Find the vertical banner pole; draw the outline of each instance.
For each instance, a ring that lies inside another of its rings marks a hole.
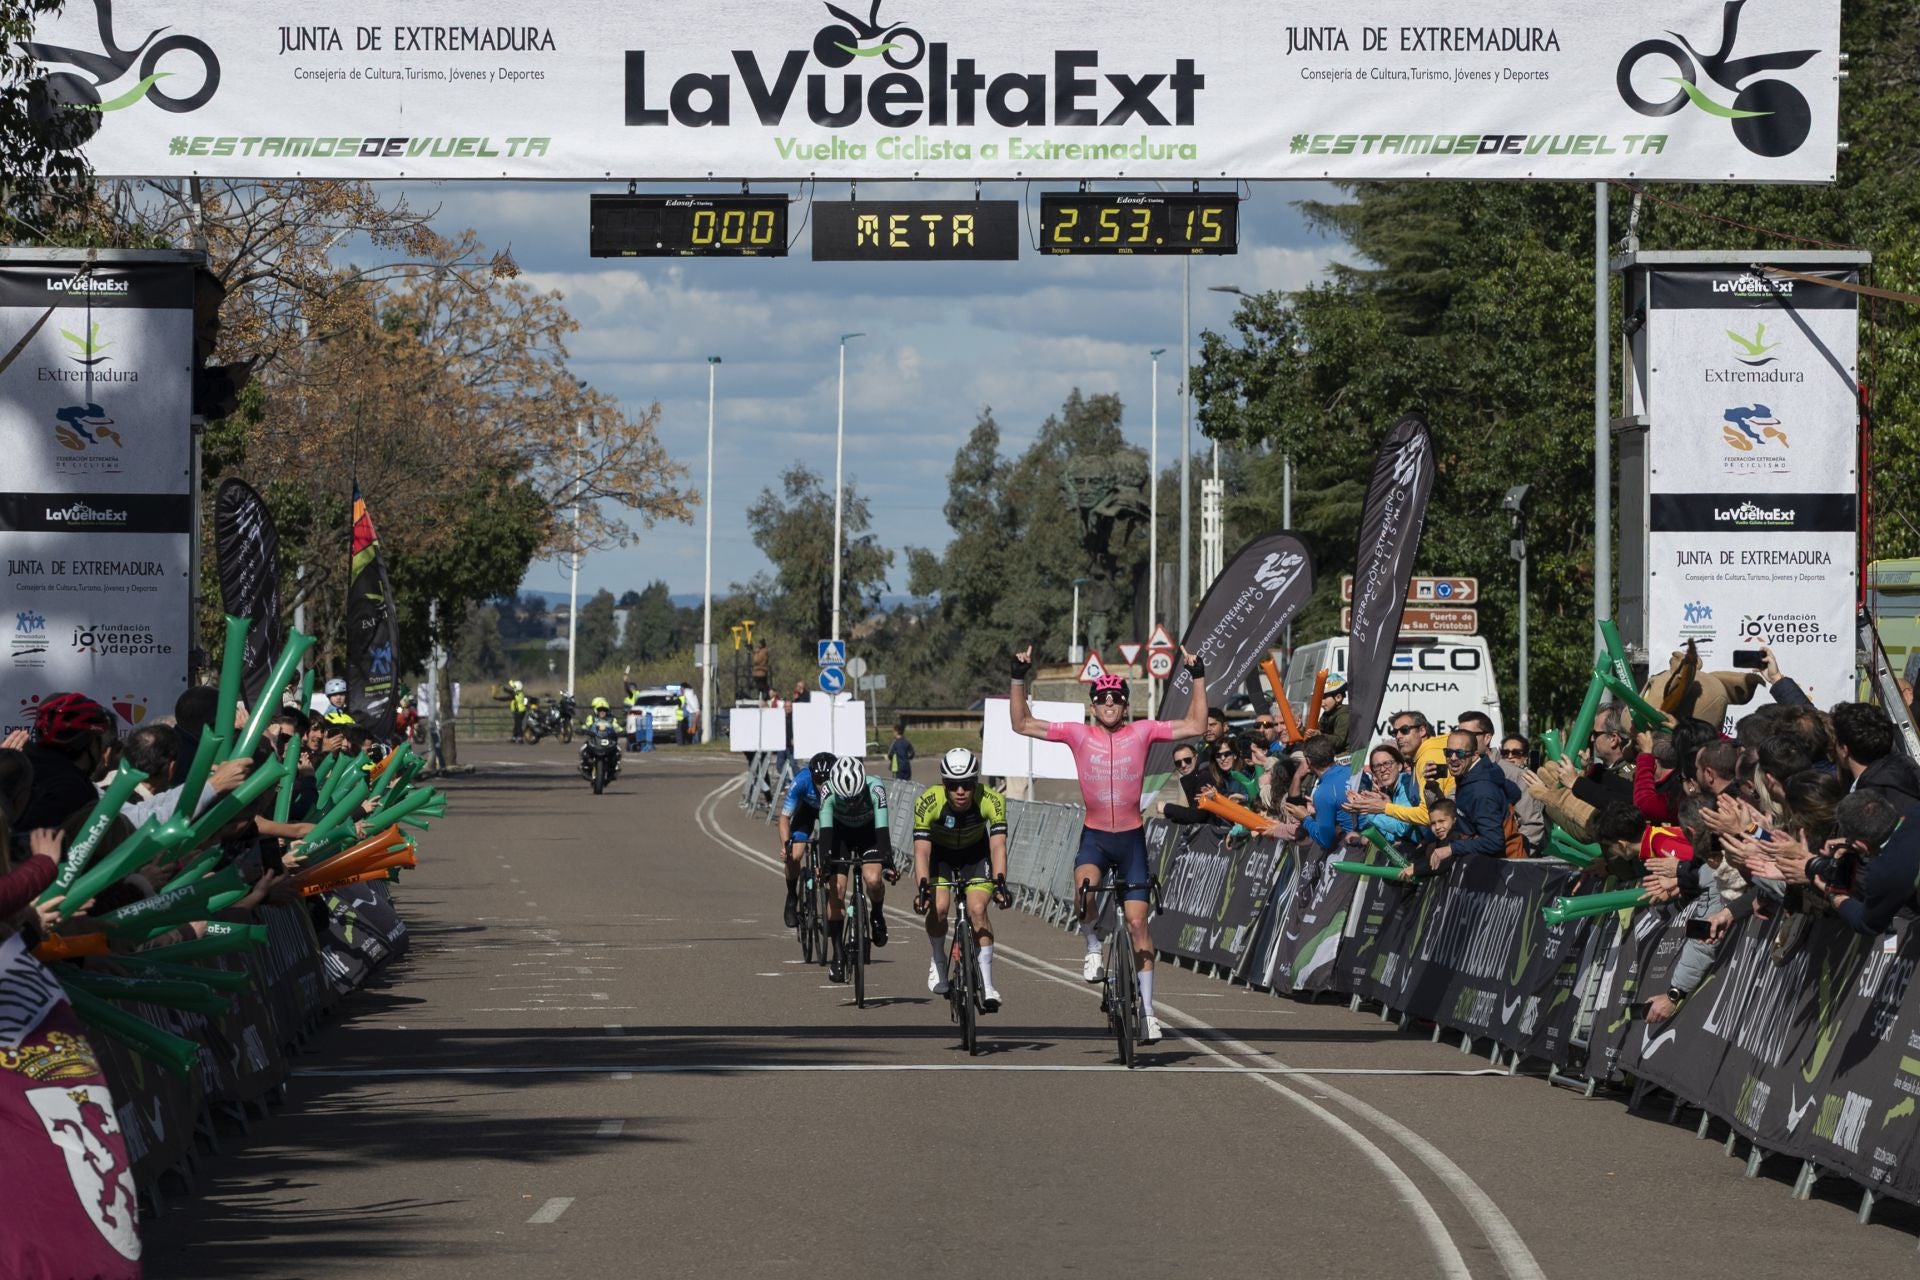
[[[1593,649],[1596,656],[1602,653],[1599,623],[1612,618],[1612,544],[1610,419],[1609,402],[1609,267],[1608,258],[1609,194],[1606,181],[1595,182],[1594,313],[1594,618]]]

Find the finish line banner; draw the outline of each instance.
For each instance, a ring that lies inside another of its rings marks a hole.
[[[47,79],[51,108],[78,120],[86,152],[101,176],[609,179],[1002,178],[1520,179],[1832,182],[1837,158],[1839,0],[1746,5],[1744,0],[1603,0],[1583,6],[1485,0],[1448,7],[1446,26],[1389,0],[1218,1],[1178,7],[1135,1],[910,6],[899,0],[835,3],[678,0],[540,12],[494,0],[428,0],[403,7],[350,0],[319,8],[236,0],[73,0],[35,26],[27,49]]]

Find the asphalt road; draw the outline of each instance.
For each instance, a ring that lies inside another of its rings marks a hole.
[[[739,810],[731,758],[665,751],[630,758],[620,782],[598,799],[569,769],[571,748],[477,747],[478,775],[449,782],[450,816],[422,840],[422,864],[396,896],[414,934],[411,954],[351,1001],[298,1062],[288,1104],[208,1163],[201,1194],[146,1227],[149,1276],[366,1277],[837,1275],[841,1277],[1122,1274],[1360,1276],[1595,1277],[1665,1273],[1765,1277],[1914,1266],[1916,1215],[1884,1204],[1862,1229],[1846,1185],[1822,1183],[1812,1204],[1792,1203],[1784,1160],[1754,1179],[1690,1126],[1489,1069],[1487,1061],[1337,1004],[1286,1001],[1162,965],[1155,994],[1171,1034],[1132,1072],[1118,1069],[1094,993],[1078,980],[1079,940],[1025,916],[1000,912],[997,982],[1008,1006],[983,1022],[984,1055],[965,1058],[942,1000],[926,992],[927,949],[896,888],[891,946],[876,952],[865,1010],[807,965],[780,921],[773,829]]]

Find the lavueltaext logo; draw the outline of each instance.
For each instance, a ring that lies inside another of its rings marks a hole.
[[[1667,31],[1672,40],[1653,38],[1636,43],[1624,53],[1616,71],[1616,88],[1627,105],[1644,116],[1661,117],[1675,114],[1690,104],[1708,114],[1728,121],[1737,140],[1752,154],[1773,158],[1791,154],[1804,144],[1812,127],[1811,109],[1804,95],[1789,82],[1776,78],[1754,79],[1762,73],[1795,70],[1821,51],[1814,48],[1733,58],[1740,14],[1747,0],[1728,0],[1724,7],[1719,49],[1702,54],[1682,33]],[[1645,98],[1634,88],[1633,74],[1644,59],[1669,59],[1679,74],[1660,77],[1678,88],[1672,97],[1661,100]],[[1731,103],[1724,105],[1697,84],[1700,71],[1720,88],[1735,95]]]
[[[832,19],[802,48],[789,48],[768,68],[754,49],[731,49],[730,58],[754,120],[763,127],[781,127],[791,106],[801,104],[808,121],[819,128],[847,128],[867,120],[889,129],[975,125],[975,118],[999,128],[1147,126],[1188,128],[1194,125],[1196,100],[1207,84],[1192,58],[1175,57],[1170,68],[1138,69],[1142,74],[1102,71],[1099,49],[1054,49],[1047,55],[1051,71],[983,67],[945,42],[928,39],[904,22],[886,23],[879,15],[884,0],[873,0],[865,19],[831,3],[824,5]],[[673,77],[663,103],[648,101],[647,50],[630,49],[625,52],[624,116],[627,127],[708,127],[733,125],[736,76],[729,72],[690,71]],[[872,78],[848,69],[858,63],[882,64]],[[1177,153],[1194,143],[1152,144]],[[825,71],[845,74],[806,73],[809,59]]]
[[[1764,322],[1758,322],[1753,335],[1749,337],[1731,329],[1725,331],[1727,337],[1733,342],[1736,352],[1736,359],[1742,364],[1751,367],[1759,367],[1775,363],[1778,358],[1765,354],[1781,346],[1779,342],[1767,343],[1765,339],[1766,326]]]
[[[212,49],[200,38],[156,28],[131,49],[120,46],[113,31],[112,0],[92,0],[100,51],[30,41],[25,44],[26,53],[39,64],[50,68],[67,67],[75,70],[52,70],[28,95],[29,118],[61,150],[77,150],[97,132],[106,113],[127,109],[145,100],[172,114],[195,111],[213,98],[220,83],[220,64]],[[196,59],[201,79],[193,92],[175,96],[162,87],[162,82],[189,72]],[[118,85],[137,66],[137,80],[106,99],[101,90]],[[161,66],[169,54],[184,55]]]

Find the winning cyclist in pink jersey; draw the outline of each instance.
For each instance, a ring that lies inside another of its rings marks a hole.
[[[1076,895],[1084,904],[1081,925],[1087,949],[1082,976],[1091,984],[1104,979],[1092,896],[1081,897],[1082,887],[1097,885],[1109,867],[1117,880],[1144,886],[1151,876],[1141,813],[1141,799],[1147,753],[1153,743],[1202,734],[1207,710],[1201,661],[1183,649],[1180,655],[1194,683],[1186,717],[1177,723],[1158,720],[1127,721],[1129,694],[1126,680],[1109,674],[1095,680],[1091,694],[1093,724],[1042,721],[1031,714],[1024,681],[1031,670],[1032,646],[1014,656],[1009,712],[1014,731],[1025,736],[1067,744],[1074,755],[1086,813],[1080,847],[1075,861]],[[1138,973],[1143,1019],[1141,1042],[1152,1044],[1161,1038],[1161,1027],[1153,1013],[1152,992],[1153,947],[1148,927],[1148,893],[1144,887],[1125,891],[1123,907]]]

